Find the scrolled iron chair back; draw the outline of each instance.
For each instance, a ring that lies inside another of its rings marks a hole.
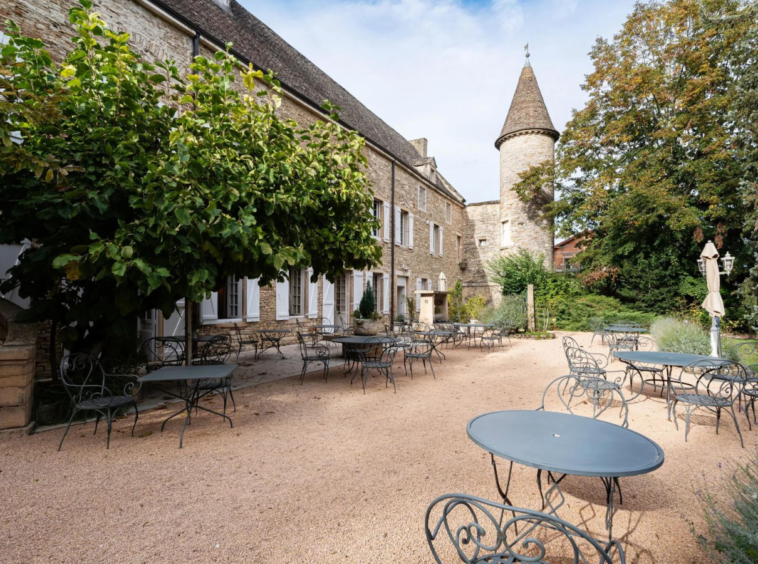
[[[591,375],[598,376],[604,372],[597,360],[593,355],[580,348],[570,348],[565,349],[566,358],[568,362],[570,373],[574,375]]]
[[[194,364],[200,365],[221,365],[226,364],[232,353],[232,349],[230,339],[225,337],[220,336],[209,341],[205,342],[201,348],[199,357]]]
[[[694,389],[695,393],[706,393],[715,398],[721,398],[735,401],[746,385],[752,379],[746,368],[737,362],[730,361],[700,360],[683,368],[680,377],[680,383],[685,374],[693,374],[697,379]]]
[[[428,508],[425,517],[425,528],[428,545],[437,564],[459,561],[466,564],[483,563],[493,564],[542,563],[561,561],[586,564],[625,564],[624,552],[618,541],[600,542],[577,527],[552,515],[507,505],[464,494],[446,494],[435,499]]]
[[[146,361],[145,368],[147,372],[167,366],[181,366],[184,362],[184,343],[179,341],[174,341],[162,339],[154,337],[143,342],[141,346],[141,351]]]
[[[112,395],[106,386],[106,375],[97,359],[87,354],[69,354],[62,359],[60,365],[60,378],[69,397],[74,404],[87,400],[104,397],[108,397]]]
[[[747,342],[735,345],[728,349],[725,355],[725,358],[738,362],[748,370],[753,377],[758,377],[758,342]]]
[[[565,353],[570,348],[580,349],[581,348],[577,341],[573,337],[569,336],[564,336],[562,339],[562,345]]]

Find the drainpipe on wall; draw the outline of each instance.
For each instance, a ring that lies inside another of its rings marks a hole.
[[[391,228],[390,241],[391,246],[390,255],[391,264],[390,267],[390,282],[388,290],[390,291],[390,307],[389,312],[390,316],[389,323],[391,329],[393,326],[395,315],[395,272],[395,223],[396,219],[395,206],[395,159],[391,164],[391,199],[390,214],[391,220],[390,224]]]

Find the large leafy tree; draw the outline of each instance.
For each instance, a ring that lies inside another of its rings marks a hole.
[[[749,19],[733,17],[748,8],[743,0],[670,0],[638,3],[620,31],[612,40],[599,39],[590,54],[595,68],[582,86],[589,96],[585,107],[575,112],[562,135],[555,171],[545,163],[525,173],[519,189],[527,199],[542,182],[555,181],[562,196],[550,209],[566,234],[590,228],[595,234],[587,240],[579,259],[587,282],[653,311],[666,311],[702,294],[704,287],[695,263],[705,240],[710,239],[745,263],[746,258],[742,234],[745,215],[739,184],[745,173],[744,163],[733,156],[733,125],[729,110],[733,103],[735,78],[731,54],[744,43]]]
[[[134,320],[145,311],[156,307],[169,315],[183,296],[197,302],[221,286],[229,275],[259,278],[262,285],[285,276],[289,267],[313,266],[314,275],[333,277],[350,268],[365,269],[378,263],[382,252],[372,238],[371,196],[365,174],[364,142],[357,134],[337,126],[336,119],[303,127],[277,116],[279,85],[272,75],[244,68],[227,52],[218,52],[214,59],[196,58],[187,77],[181,78],[172,62],[150,65],[130,50],[127,33],[112,33],[98,14],[90,12],[88,0],[69,12],[76,31],[72,50],[61,64],[55,64],[38,41],[21,36],[17,27],[8,23],[9,44],[3,48],[0,75],[5,105],[0,106],[0,123],[7,123],[5,131],[19,131],[23,143],[8,142],[0,156],[0,244],[28,239],[33,242],[4,287],[18,286],[20,294],[33,299],[28,315],[34,319],[53,319],[65,328],[62,333],[66,345],[93,348],[134,334]]]

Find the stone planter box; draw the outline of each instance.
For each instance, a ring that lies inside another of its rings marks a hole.
[[[380,320],[354,319],[353,322],[354,334],[360,336],[374,336],[384,329],[384,323]]]

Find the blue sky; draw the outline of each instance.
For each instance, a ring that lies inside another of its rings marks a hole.
[[[592,67],[587,54],[598,36],[609,38],[616,34],[634,5],[631,0],[239,0],[243,5],[408,139],[428,137],[430,154],[436,158],[441,173],[471,202],[499,199],[499,159],[493,144],[502,126],[524,61],[524,45],[529,41],[532,64],[555,127],[561,131],[571,116],[572,108],[581,108],[586,97],[580,86]]]

